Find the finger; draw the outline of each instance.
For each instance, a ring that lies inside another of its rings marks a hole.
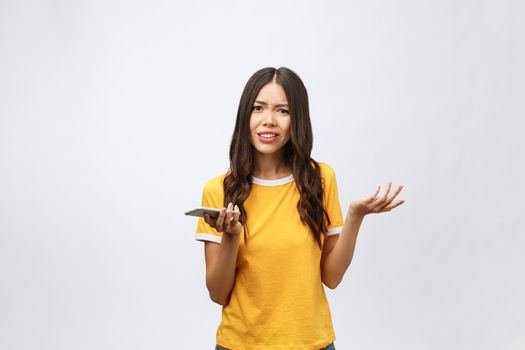
[[[222,231],[223,227],[224,220],[226,212],[226,210],[225,208],[221,208],[220,211],[219,216],[216,222],[216,227],[214,228],[218,231]]]
[[[235,205],[234,209],[234,213],[232,223],[234,222],[238,222],[240,217],[240,211],[237,205]]]
[[[230,202],[228,205],[226,210],[226,214],[224,224],[224,228],[227,229],[231,226],[230,225],[233,215],[233,204]]]
[[[206,223],[213,227],[216,225],[216,219],[212,217],[207,213],[204,214],[204,219]]]
[[[382,209],[384,210],[381,211],[389,211],[406,202],[403,200],[399,200],[394,203]]]
[[[387,199],[388,197],[388,195],[391,189],[392,182],[389,182],[386,190],[384,194],[381,198],[383,201]]]
[[[231,223],[232,225],[238,222],[239,222],[240,212],[238,212],[234,214],[233,218]]]
[[[376,199],[372,204],[373,210],[377,210],[383,207],[385,203],[385,201],[387,197],[391,187],[391,182],[388,183],[387,188],[384,194]]]
[[[385,205],[385,206],[388,205],[393,202],[393,201],[400,192],[402,190],[403,186],[399,186],[395,192],[386,200]]]
[[[370,202],[374,201],[374,200],[377,196],[380,190],[380,184],[376,189],[373,194],[368,197],[368,201]]]
[[[238,214],[234,214],[232,217],[232,219],[230,223],[229,229],[231,230],[232,229],[239,223],[238,220]]]

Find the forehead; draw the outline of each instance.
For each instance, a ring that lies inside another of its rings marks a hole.
[[[285,92],[281,85],[277,84],[278,83],[272,81],[261,88],[256,98],[256,100],[272,104],[287,104],[287,100]]]

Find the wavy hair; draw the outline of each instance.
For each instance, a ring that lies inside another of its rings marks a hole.
[[[230,168],[223,181],[224,193],[224,207],[230,202],[237,204],[241,212],[240,221],[244,228],[244,240],[248,243],[247,213],[244,207],[244,203],[250,193],[252,184],[252,176],[255,164],[254,159],[254,148],[250,141],[250,119],[254,102],[261,88],[265,85],[273,81],[281,85],[287,97],[291,121],[291,137],[284,147],[284,154],[286,165],[291,168],[300,197],[297,207],[302,223],[308,225],[315,240],[321,249],[321,234],[328,231],[323,216],[330,225],[330,220],[323,204],[323,186],[319,164],[310,156],[313,144],[313,136],[309,112],[308,97],[306,88],[297,74],[288,68],[282,67],[278,69],[271,67],[267,67],[259,70],[252,75],[244,88],[239,104],[235,126],[229,150]]]

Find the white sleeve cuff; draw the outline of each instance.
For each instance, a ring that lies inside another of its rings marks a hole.
[[[195,239],[199,241],[208,241],[218,243],[220,244],[222,240],[222,237],[206,233],[196,233],[195,235]]]
[[[341,233],[343,226],[341,226],[337,227],[328,229],[327,236],[329,236],[339,234]]]

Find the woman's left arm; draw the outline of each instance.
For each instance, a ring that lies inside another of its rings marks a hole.
[[[321,262],[321,272],[322,282],[328,287],[333,289],[338,286],[350,264],[353,256],[360,226],[365,216],[369,214],[376,213],[387,212],[404,203],[404,199],[393,202],[404,186],[399,186],[395,192],[389,197],[388,195],[392,186],[390,182],[383,196],[378,197],[380,186],[378,186],[374,193],[369,197],[351,202],[346,217],[342,231],[339,235],[327,236],[324,241]]]

